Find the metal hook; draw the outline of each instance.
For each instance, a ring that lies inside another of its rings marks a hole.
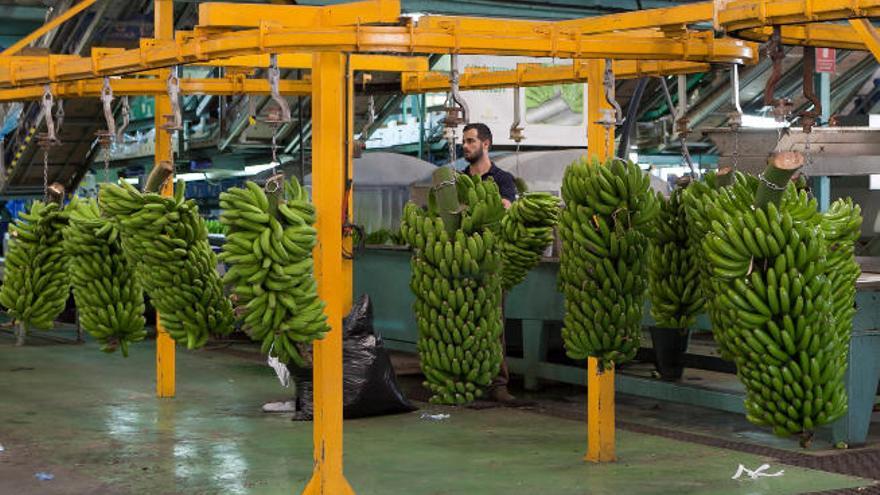
[[[785,55],[781,40],[781,26],[774,26],[767,48],[769,54],[772,61],[772,71],[771,76],[767,81],[764,92],[764,106],[773,108],[773,112],[777,122],[784,122],[791,111],[792,101],[787,98],[775,98],[775,89],[782,76],[783,68],[783,62]]]
[[[105,77],[100,97],[103,108],[104,115],[107,126],[107,133],[109,137],[116,136],[116,131],[115,120],[112,108],[113,94],[109,76]]]
[[[172,114],[164,116],[166,123],[161,127],[170,133],[182,129],[182,116],[179,99],[180,92],[179,79],[177,75],[177,68],[175,67],[170,71],[167,83],[167,90],[172,109]]]
[[[52,109],[54,102],[54,98],[51,91],[51,86],[47,84],[44,88],[43,96],[41,101],[43,114],[46,124],[47,132],[41,141],[43,145],[48,146],[54,145],[58,141],[55,124],[53,118]]]
[[[621,124],[623,120],[623,113],[621,107],[615,98],[615,78],[611,59],[606,59],[603,81],[606,102],[613,107],[614,111],[613,117],[615,121],[615,125]]]
[[[280,70],[278,66],[277,55],[274,53],[270,55],[270,65],[267,72],[271,95],[272,100],[278,105],[278,109],[267,117],[266,122],[274,124],[287,123],[291,122],[291,113],[289,105],[285,98],[281,96],[279,87],[280,81]]]
[[[821,114],[822,108],[821,100],[816,94],[814,88],[814,82],[816,55],[816,47],[804,47],[803,62],[803,92],[804,96],[809,102],[813,104],[813,110],[806,110],[800,113],[802,129],[804,133],[810,133],[818,118]]]
[[[520,126],[522,120],[521,115],[521,91],[519,87],[515,87],[513,90],[514,100],[514,120],[510,128],[509,138],[518,144],[525,138],[523,131],[523,127]]]
[[[122,105],[121,110],[122,121],[122,125],[117,129],[116,136],[116,143],[124,143],[124,133],[130,122],[130,107],[128,95],[121,98]]]

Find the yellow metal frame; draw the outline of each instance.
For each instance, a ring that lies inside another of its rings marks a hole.
[[[157,396],[161,398],[174,398],[176,391],[176,350],[174,341],[161,323],[161,315],[157,312],[156,370],[157,376]],[[164,162],[174,163],[171,134],[162,130],[164,116],[172,112],[170,97],[163,91],[155,96],[155,167]],[[167,39],[173,36],[174,15],[173,0],[154,0],[154,26],[156,38]],[[162,186],[161,195],[169,197],[173,195],[173,172],[171,178]],[[163,82],[167,79],[170,72],[166,69],[159,72],[159,77]]]
[[[310,51],[422,53],[458,53],[512,55],[565,58],[606,58],[641,60],[677,60],[701,62],[750,63],[757,60],[756,44],[739,40],[714,38],[712,33],[684,31],[669,37],[627,36],[627,43],[621,43],[619,37],[612,35],[583,36],[578,33],[552,29],[546,31],[546,23],[535,23],[531,31],[521,30],[499,33],[496,28],[483,31],[462,31],[452,24],[419,23],[402,26],[350,26],[320,27],[298,30],[283,29],[266,26],[260,29],[209,34],[210,26],[197,28],[195,32],[178,32],[174,41],[143,39],[140,48],[129,50],[93,50],[91,57],[60,56],[36,57],[0,57],[0,87],[30,85],[124,74],[183,64],[189,64],[243,55],[271,52],[280,53]]]
[[[518,64],[515,70],[496,71],[480,68],[466,68],[459,77],[459,87],[463,90],[473,90],[512,87],[526,87],[567,83],[588,82],[589,62],[584,60],[575,60],[571,65],[545,66],[538,64]],[[635,78],[646,76],[668,75],[707,72],[712,69],[709,64],[692,62],[624,60],[613,61],[615,75],[621,79]],[[449,90],[449,75],[441,72],[425,72],[423,73],[406,73],[401,75],[401,90],[405,93],[417,93]]]

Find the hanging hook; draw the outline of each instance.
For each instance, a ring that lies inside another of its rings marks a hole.
[[[454,164],[456,157],[455,149],[456,143],[456,131],[458,126],[462,124],[466,125],[469,121],[469,110],[467,104],[462,97],[459,91],[459,83],[458,54],[451,54],[449,103],[446,108],[446,116],[444,120],[444,136],[447,141],[449,148],[449,153],[450,165]]]
[[[791,111],[792,103],[789,98],[775,98],[775,89],[782,76],[783,70],[783,62],[785,55],[781,40],[781,26],[774,26],[773,31],[768,44],[767,50],[772,61],[772,71],[771,76],[767,81],[764,92],[764,103],[765,107],[772,107],[774,116],[777,122],[784,122]]]
[[[46,146],[52,146],[58,143],[58,138],[56,132],[56,126],[53,119],[52,108],[54,104],[54,98],[52,94],[50,85],[46,84],[44,88],[43,96],[41,102],[43,115],[46,123],[47,131],[45,135],[41,137],[41,145]]]
[[[279,85],[280,83],[280,70],[278,66],[277,55],[276,53],[270,54],[270,64],[267,72],[267,76],[270,87],[271,97],[273,101],[277,104],[277,108],[270,111],[268,116],[266,122],[271,124],[278,125],[282,123],[289,123],[291,120],[291,113],[289,105],[287,101],[280,93]]]
[[[182,116],[179,99],[180,92],[179,79],[177,75],[177,68],[175,67],[170,71],[167,83],[167,91],[170,101],[172,109],[172,115],[164,115],[165,123],[162,128],[168,132],[173,132],[182,129]]]
[[[116,135],[116,129],[112,106],[113,97],[113,93],[109,77],[105,77],[100,97],[103,108],[104,115],[107,126],[107,134],[111,137]]]
[[[117,143],[124,143],[124,133],[130,122],[130,107],[129,100],[128,96],[123,96],[121,99],[122,104],[121,108],[122,124],[117,130],[115,139]]]
[[[732,104],[735,110],[729,114],[730,127],[736,131],[741,127],[742,123],[743,110],[742,110],[739,91],[740,87],[738,68],[738,64],[733,64],[731,67],[730,80],[731,78],[731,88]]]
[[[521,115],[521,91],[519,87],[515,87],[513,90],[514,100],[514,120],[512,124],[511,123],[509,138],[518,144],[525,139],[522,126],[520,125],[522,120]]]
[[[816,55],[816,47],[804,47],[803,60],[803,92],[804,96],[809,102],[813,104],[813,110],[806,110],[800,113],[803,132],[810,133],[818,118],[821,114],[822,108],[821,100],[816,94],[814,88],[814,82]]]
[[[615,98],[615,77],[611,59],[606,59],[603,81],[606,102],[613,107],[614,114],[608,114],[609,118],[614,120],[614,125],[620,125],[623,120],[623,113],[621,107]],[[605,111],[611,112],[610,109]]]

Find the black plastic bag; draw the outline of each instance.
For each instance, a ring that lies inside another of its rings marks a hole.
[[[355,302],[350,313],[345,319],[343,325],[343,392],[344,418],[348,419],[408,412],[418,409],[407,400],[400,389],[389,356],[383,345],[381,337],[374,332],[372,305],[368,295],[363,295]],[[313,416],[313,378],[311,366],[300,368],[292,364],[288,366],[296,388],[296,411],[293,420],[311,420]]]

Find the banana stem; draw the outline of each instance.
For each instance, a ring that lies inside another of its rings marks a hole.
[[[167,179],[174,173],[173,165],[169,162],[163,161],[154,167],[149,175],[144,188],[144,192],[153,193],[158,192]]]
[[[47,188],[47,198],[49,202],[54,202],[62,206],[65,192],[65,188],[61,183],[55,182]]]
[[[771,202],[778,205],[782,198],[784,190],[794,173],[803,165],[804,159],[803,155],[798,152],[780,152],[772,155],[767,166],[761,176],[763,178],[759,183],[756,195],[755,203],[755,207],[760,208],[764,208]]]
[[[26,324],[21,320],[16,327],[15,333],[16,339],[16,346],[23,346],[25,343],[26,328]]]
[[[727,187],[733,184],[735,176],[732,167],[722,167],[716,174],[716,188],[720,188]]]
[[[459,229],[461,220],[461,205],[458,198],[458,190],[455,183],[456,179],[456,173],[451,167],[439,167],[432,175],[432,187],[436,198],[436,202],[439,214],[444,223],[447,233],[452,235]]]

